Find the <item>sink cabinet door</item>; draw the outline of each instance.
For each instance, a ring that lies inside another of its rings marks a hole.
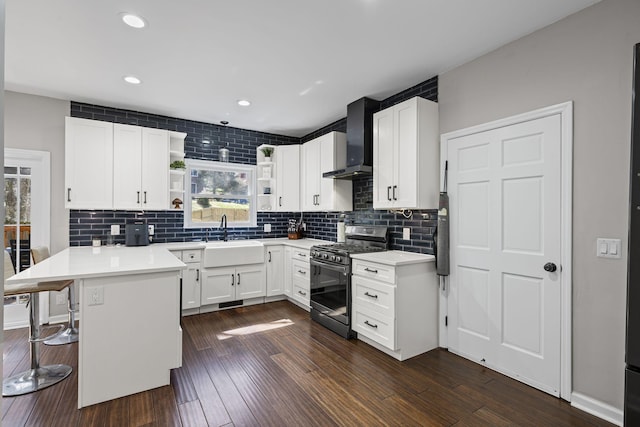
[[[283,254],[283,246],[268,246],[266,249],[266,267],[267,271],[266,278],[267,281],[266,286],[266,295],[269,296],[284,295],[283,269],[284,265]]]
[[[223,267],[221,268],[205,269],[202,271],[201,294],[201,305],[214,304],[236,300],[235,294],[236,284],[236,269]]]
[[[235,300],[255,298],[265,296],[266,292],[265,273],[264,264],[254,264],[252,265],[240,266],[236,268],[236,276],[235,289],[236,295]]]
[[[185,310],[200,307],[201,298],[200,287],[200,262],[196,263],[186,263],[187,267],[182,274],[182,309]]]

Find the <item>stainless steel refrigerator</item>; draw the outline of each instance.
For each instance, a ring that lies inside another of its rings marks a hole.
[[[625,409],[624,418],[626,426],[640,426],[640,92],[640,50],[640,43],[634,47],[634,62],[633,79],[632,106],[631,163],[629,233],[627,300],[626,358],[625,385]]]

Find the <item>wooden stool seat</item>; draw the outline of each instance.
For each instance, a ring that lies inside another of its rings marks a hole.
[[[53,281],[32,283],[5,285],[4,288],[4,296],[10,296],[29,293],[34,293],[48,291],[61,291],[74,283],[74,280],[61,280],[57,281]]]

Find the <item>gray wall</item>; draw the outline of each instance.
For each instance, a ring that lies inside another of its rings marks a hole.
[[[573,390],[619,408],[623,408],[628,204],[628,179],[630,156],[631,95],[633,46],[640,41],[640,0],[605,0],[600,3],[441,75],[439,85],[440,129],[444,133],[570,100],[574,100],[573,252]],[[620,261],[595,258],[596,237],[621,238],[624,250]]]
[[[51,171],[50,190],[51,199],[50,250],[52,254],[61,251],[69,246],[69,212],[64,206],[64,117],[70,115],[70,102],[51,98],[6,91],[5,96],[5,112],[4,116],[5,126],[5,147],[32,150],[47,151],[51,153]],[[55,299],[51,297],[50,316],[66,313],[66,305],[54,306]]]

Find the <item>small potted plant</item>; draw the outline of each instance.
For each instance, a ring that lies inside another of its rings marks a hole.
[[[170,168],[173,169],[185,169],[186,167],[185,162],[181,160],[177,160],[170,163]]]
[[[274,150],[273,147],[264,147],[260,149],[265,157],[264,160],[266,162],[270,162],[271,160],[271,155],[272,155]]]

